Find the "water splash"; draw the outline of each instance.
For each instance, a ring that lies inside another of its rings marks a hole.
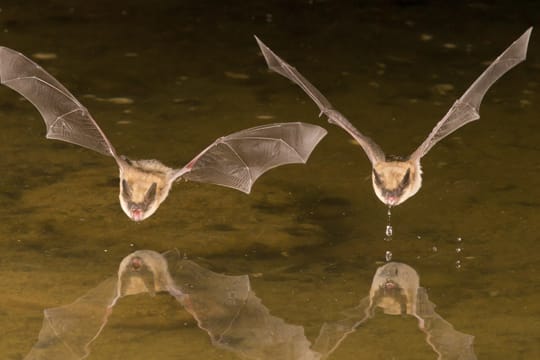
[[[391,222],[391,206],[388,207],[387,218],[387,223],[386,227],[384,240],[386,241],[390,241],[392,240],[393,232],[393,228]]]

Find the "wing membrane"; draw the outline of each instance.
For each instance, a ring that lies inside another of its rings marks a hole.
[[[530,28],[508,47],[480,76],[454,104],[443,118],[435,127],[426,139],[411,156],[411,159],[417,159],[422,157],[439,141],[461,127],[470,122],[480,118],[479,111],[482,100],[488,89],[501,77],[508,71],[521,62],[526,58],[528,43],[531,34],[532,28]]]
[[[220,138],[208,147],[177,173],[176,177],[182,177],[188,180],[216,184],[237,189],[246,193],[250,193],[252,185],[262,174],[271,169],[281,165],[306,162],[314,148],[326,134],[326,130],[316,125],[296,122],[298,123],[283,123],[271,124],[248,129]]]
[[[278,56],[259,39],[255,37],[270,70],[272,70],[289,79],[302,88],[320,109],[321,113],[326,115],[330,123],[341,127],[346,131],[358,142],[365,152],[372,164],[382,161],[384,161],[385,157],[384,153],[378,145],[370,138],[362,134],[338,111],[334,109],[329,101],[322,95],[318,89],[314,86],[295,69]]]
[[[105,155],[116,157],[115,150],[88,111],[67,89],[41,67],[23,55],[11,49],[4,47],[0,47],[0,83],[18,92],[35,106],[42,116],[45,122],[47,130],[46,138],[60,140],[79,145],[101,153]]]

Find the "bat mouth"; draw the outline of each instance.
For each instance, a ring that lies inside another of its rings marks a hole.
[[[380,295],[383,297],[387,297],[399,300],[402,295],[402,289],[399,284],[392,280],[388,279],[387,279],[385,283],[380,286]]]
[[[131,219],[138,222],[138,221],[142,221],[144,218],[144,212],[140,209],[136,208],[131,210]]]
[[[398,204],[399,202],[399,198],[398,196],[390,195],[385,197],[386,203],[386,205],[390,206],[394,206]]]
[[[132,270],[135,271],[140,271],[143,265],[143,261],[140,257],[136,256],[132,258],[130,265]]]
[[[396,282],[392,281],[394,280],[387,279],[385,283],[383,284],[383,288],[386,290],[393,290],[400,287],[399,286]]]

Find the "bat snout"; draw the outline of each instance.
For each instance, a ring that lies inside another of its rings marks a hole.
[[[131,219],[135,221],[142,221],[144,218],[144,212],[139,208],[132,208],[131,211]]]
[[[398,204],[399,202],[399,197],[392,195],[390,195],[385,198],[386,201],[386,205],[390,206],[394,206]]]

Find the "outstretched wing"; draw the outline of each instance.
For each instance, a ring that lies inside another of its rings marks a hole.
[[[318,126],[305,123],[296,122],[294,123],[278,123],[260,126],[244,130],[218,139],[198,155],[189,163],[175,174],[174,179],[181,177],[188,180],[215,184],[233,188],[249,194],[253,183],[265,172],[280,165],[296,163],[305,163],[315,147],[326,134],[326,130]]]
[[[452,324],[447,321],[434,311],[435,305],[429,299],[425,288],[419,287],[417,291],[416,306],[416,311],[413,315],[418,319],[420,329],[426,333],[426,340],[428,343],[438,355],[438,359],[477,360],[474,350],[474,336],[457,331]]]
[[[422,157],[439,141],[464,125],[480,118],[479,111],[480,105],[483,98],[488,89],[501,77],[508,71],[516,65],[523,61],[526,57],[528,42],[531,34],[532,28],[530,28],[514,42],[495,60],[454,104],[443,118],[437,124],[427,138],[411,156],[410,159],[418,159]]]
[[[0,47],[0,83],[16,91],[32,103],[42,115],[47,127],[47,138],[60,140],[76,144],[116,158],[116,152],[111,144],[85,107],[61,84],[41,67],[20,53],[5,47]]]
[[[112,307],[118,297],[117,290],[117,277],[111,277],[71,304],[44,310],[44,318],[42,327],[39,334],[38,340],[24,360],[62,359],[67,360],[76,360],[85,359],[90,353],[90,346],[97,338],[105,326],[112,311]]]
[[[321,114],[325,114],[328,118],[329,123],[342,127],[346,131],[358,142],[365,152],[372,164],[385,160],[384,151],[370,138],[362,134],[338,111],[334,109],[329,101],[306,79],[293,67],[288,64],[278,56],[259,39],[255,36],[256,39],[269,68],[292,81],[302,88],[315,103],[319,107]]]

